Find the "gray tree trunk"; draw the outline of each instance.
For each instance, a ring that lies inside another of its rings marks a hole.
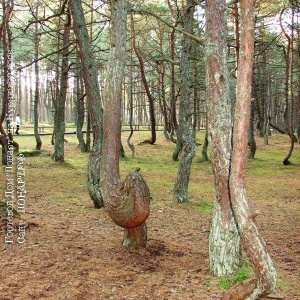
[[[203,162],[209,161],[207,150],[208,150],[208,131],[206,126],[206,130],[204,142],[202,148],[201,154],[201,158],[200,161]]]
[[[174,186],[174,196],[173,198],[176,203],[186,202],[188,199],[188,188],[192,161],[196,152],[196,145],[194,137],[190,129],[190,117],[192,113],[190,97],[191,90],[190,89],[190,82],[191,78],[190,73],[190,59],[192,42],[190,38],[185,35],[184,34],[182,44],[182,49],[180,63],[181,87],[181,95],[179,104],[178,125],[176,133],[177,134],[177,148],[181,148],[178,171]],[[196,4],[194,0],[188,0],[186,4],[183,25],[186,32],[192,32],[193,26],[193,18]]]
[[[74,93],[73,91],[75,105],[74,114],[76,129],[76,133],[80,148],[82,152],[87,152],[87,146],[84,140],[84,136],[82,131],[84,122],[84,113],[85,109],[84,102],[84,96],[83,94],[84,90],[83,85],[83,81],[80,70],[78,71],[76,75],[76,83],[74,87]]]
[[[235,220],[231,208],[229,182],[231,151],[232,125],[231,104],[227,63],[227,33],[225,12],[226,10],[226,0],[208,0],[206,10],[207,23],[206,24],[206,59],[207,75],[206,79],[207,93],[207,102],[208,138],[211,151],[211,157],[215,181],[215,202],[209,240],[209,247],[210,269],[211,273],[216,276],[224,276],[233,273],[239,265],[240,240]]]
[[[85,84],[88,102],[88,111],[90,118],[93,135],[93,144],[91,152],[89,156],[87,167],[87,181],[89,193],[91,198],[94,203],[94,207],[97,208],[103,207],[103,202],[100,184],[100,168],[102,144],[102,123],[103,121],[102,106],[99,87],[97,77],[97,69],[96,69],[87,29],[81,4],[81,1],[77,0],[70,0],[70,7],[73,20],[73,29],[77,39],[79,53],[81,61],[83,76]]]
[[[40,150],[42,146],[42,141],[39,134],[38,123],[39,125],[39,114],[40,90],[39,65],[38,61],[39,51],[39,45],[38,26],[38,22],[36,22],[35,27],[35,35],[34,39],[35,53],[35,61],[34,65],[35,77],[35,87],[33,116],[34,122],[34,133],[36,141],[36,150]],[[35,14],[36,19],[38,19],[39,7],[39,2],[37,2],[36,5],[36,10]]]
[[[68,10],[67,13],[64,27],[63,44],[65,48],[62,53],[62,57],[61,74],[59,95],[55,102],[54,128],[55,141],[54,144],[54,152],[52,157],[55,161],[60,162],[64,162],[64,144],[65,122],[65,107],[67,94],[68,82],[68,61],[69,63],[68,54],[69,50],[66,46],[69,44],[70,36],[70,15]]]

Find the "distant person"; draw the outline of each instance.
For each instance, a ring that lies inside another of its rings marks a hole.
[[[18,135],[19,135],[19,131],[21,123],[21,120],[19,115],[18,113],[15,119],[16,127],[17,128],[15,133]]]

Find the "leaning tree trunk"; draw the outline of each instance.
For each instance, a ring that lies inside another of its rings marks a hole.
[[[68,10],[67,13],[64,28],[63,41],[63,45],[64,49],[62,53],[62,61],[60,85],[59,95],[55,102],[54,130],[55,137],[53,158],[55,161],[60,162],[64,161],[64,144],[65,122],[65,106],[67,93],[68,83],[68,61],[69,55],[68,57],[69,50],[68,46],[70,38],[70,14]]]
[[[174,194],[173,198],[176,203],[186,202],[188,199],[188,188],[192,161],[196,152],[196,145],[194,137],[190,129],[191,104],[190,97],[191,90],[190,89],[190,59],[192,42],[190,38],[185,35],[184,34],[182,44],[182,49],[180,63],[181,87],[181,95],[179,105],[179,115],[177,131],[177,143],[181,144],[181,151],[179,159],[179,164],[178,171],[174,186]],[[184,31],[188,32],[192,32],[193,28],[193,18],[196,4],[194,0],[188,0],[186,4],[183,26],[184,26]]]
[[[289,36],[284,30],[284,34],[285,34],[288,41],[288,46],[286,47],[290,48],[289,55],[290,53],[290,59],[288,56],[287,61],[289,64],[288,69],[289,67],[289,73],[288,71],[289,76],[288,81],[289,81],[288,88],[288,92],[290,100],[289,119],[289,123],[288,134],[290,138],[290,148],[288,153],[286,157],[284,158],[283,163],[285,165],[289,165],[290,161],[289,160],[292,154],[294,148],[294,144],[296,140],[297,140],[295,135],[294,134],[294,113],[295,113],[294,109],[295,105],[294,94],[294,67],[293,69],[294,63],[294,47],[293,49],[294,41],[294,18],[295,10],[294,5],[292,0],[292,5],[291,10],[292,8],[291,25],[291,32]]]
[[[224,276],[232,273],[237,269],[240,259],[240,241],[233,213],[232,214],[229,192],[229,180],[231,151],[232,123],[231,104],[229,86],[229,77],[227,65],[227,27],[225,14],[226,8],[226,0],[208,0],[206,10],[207,21],[206,26],[206,59],[207,75],[206,79],[207,93],[207,110],[208,136],[211,153],[211,157],[215,181],[215,201],[209,240],[210,271],[215,276]]]
[[[233,142],[233,148],[230,181],[230,192],[232,203],[232,208],[235,214],[243,248],[251,261],[254,265],[257,277],[257,282],[253,284],[253,280],[240,284],[239,295],[235,299],[249,299],[247,300],[261,299],[267,295],[275,289],[276,281],[276,272],[271,259],[266,249],[266,245],[258,230],[255,220],[256,215],[251,212],[250,205],[246,193],[245,178],[248,144],[248,135],[251,105],[251,90],[253,66],[254,34],[253,0],[240,0],[241,22],[241,42],[237,81],[237,96],[234,119]],[[232,291],[230,288],[224,295],[232,295]],[[228,297],[223,299],[229,299]]]
[[[123,245],[128,246],[145,246],[147,239],[146,220],[149,214],[150,194],[146,183],[139,172],[135,171],[129,174],[124,183],[121,183],[119,173],[119,158],[121,143],[121,111],[122,85],[126,56],[126,21],[127,15],[126,2],[123,0],[111,1],[111,44],[107,74],[104,90],[104,120],[103,143],[101,173],[101,185],[103,190],[104,202],[108,212],[115,223],[125,229],[125,235]]]
[[[88,112],[90,117],[93,136],[93,146],[88,160],[87,169],[87,175],[88,179],[87,181],[89,193],[95,208],[99,208],[103,207],[103,202],[100,184],[100,165],[101,159],[102,137],[102,119],[103,121],[100,91],[98,81],[98,76],[89,39],[87,28],[85,22],[81,1],[77,0],[70,0],[70,7],[73,20],[73,29],[77,39],[79,53],[81,61],[88,102]]]
[[[149,105],[150,124],[151,130],[151,137],[143,142],[144,143],[155,144],[156,140],[156,121],[155,116],[154,99],[151,93],[149,85],[146,77],[143,58],[136,44],[136,40],[134,26],[133,16],[131,13],[131,22],[132,42],[132,47],[138,59],[141,73],[142,82],[148,99]]]

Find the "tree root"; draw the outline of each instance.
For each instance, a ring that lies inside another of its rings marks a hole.
[[[238,283],[234,285],[228,290],[223,294],[222,300],[242,300],[253,291],[256,287],[257,283],[257,279],[255,278],[251,278],[244,281]]]

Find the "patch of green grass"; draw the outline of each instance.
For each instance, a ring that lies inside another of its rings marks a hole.
[[[253,267],[251,263],[245,260],[243,260],[243,263],[241,267],[233,274],[229,276],[221,278],[218,281],[217,286],[220,288],[227,290],[233,285],[237,283],[245,280],[254,276],[254,271]]]
[[[26,156],[24,157],[39,156],[42,152],[40,150],[20,150],[18,153],[19,156],[20,154]]]
[[[7,201],[5,200],[0,200],[0,217],[6,217],[7,215]],[[13,214],[18,215],[19,215],[19,213],[15,207],[13,205],[12,210]]]
[[[63,161],[65,162],[61,162],[59,165],[60,168],[67,169],[77,169],[77,167],[71,163],[67,161]]]
[[[204,200],[199,200],[201,201],[195,201],[194,204],[198,210],[199,209],[202,212],[208,213],[212,213],[213,211],[213,204],[208,202]]]
[[[210,287],[211,286],[211,282],[208,280],[204,282],[203,285],[207,287]]]
[[[76,200],[79,198],[76,195],[68,193],[60,192],[62,193],[55,193],[52,197],[53,200],[65,200],[67,199],[72,200]]]

